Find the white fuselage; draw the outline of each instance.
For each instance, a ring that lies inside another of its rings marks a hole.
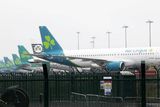
[[[82,58],[86,58],[98,60],[115,61],[123,61],[127,67],[128,66],[135,64],[139,64],[142,60],[146,62],[146,63],[153,64],[160,64],[160,47],[153,47],[151,48],[121,48],[103,49],[92,49],[74,50],[69,50],[71,51],[66,50],[66,52],[64,49],[64,55],[67,56]],[[99,66],[95,63],[91,61],[85,61],[82,59],[71,59],[70,61],[75,64],[82,67],[89,67],[93,66],[97,67]]]

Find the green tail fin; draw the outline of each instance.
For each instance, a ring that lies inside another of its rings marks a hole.
[[[3,68],[5,68],[6,67],[4,62],[2,61],[0,61],[0,69]]]
[[[40,30],[42,43],[43,45],[43,50],[44,52],[48,52],[53,54],[60,55],[60,54],[63,55],[64,54],[63,51],[62,47],[61,47],[54,37],[50,32],[46,26],[40,26],[39,28]]]
[[[17,66],[17,65],[21,65],[22,63],[20,59],[16,54],[12,54],[14,64]]]
[[[4,59],[6,67],[10,68],[14,66],[13,62],[7,57],[4,57]]]
[[[22,63],[26,63],[27,61],[27,64],[29,59],[33,59],[34,58],[30,55],[26,55],[28,54],[29,54],[29,53],[24,46],[20,45],[19,44],[18,49],[21,60]]]

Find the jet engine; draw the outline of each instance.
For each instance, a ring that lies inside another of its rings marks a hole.
[[[125,66],[124,62],[120,61],[114,61],[110,62],[107,62],[105,65],[105,69],[108,71],[120,71],[124,70]]]

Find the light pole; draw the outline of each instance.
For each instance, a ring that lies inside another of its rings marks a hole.
[[[77,37],[78,43],[77,47],[78,45],[78,51],[79,49],[79,36],[80,32],[77,32]]]
[[[127,30],[128,26],[124,25],[126,26],[121,27],[125,29],[125,48],[127,48]]]
[[[106,33],[108,37],[108,48],[110,48],[110,36],[111,32],[106,32]]]
[[[152,46],[151,41],[151,24],[154,22],[150,20],[149,20],[145,22],[149,24],[149,47],[151,47]]]
[[[94,41],[96,37],[95,38],[94,36],[90,38],[93,40],[89,42],[92,43],[93,49],[95,46],[95,41]]]
[[[94,41],[93,40],[89,42],[92,44],[92,48],[94,48]]]

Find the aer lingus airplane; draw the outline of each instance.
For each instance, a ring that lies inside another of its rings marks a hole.
[[[55,71],[53,72],[64,70],[65,70],[69,71],[74,70],[68,66],[55,63],[49,61],[39,58],[31,57],[33,56],[29,55],[29,51],[22,45],[18,45],[18,49],[22,62],[26,63],[30,63],[31,65],[30,69],[32,69],[36,72],[41,72],[43,71],[42,64],[43,63],[48,63],[50,68],[50,71]],[[35,48],[36,48],[38,47],[36,46],[41,44],[37,44],[35,45],[34,43],[32,46],[33,50],[33,52],[35,52]]]
[[[121,71],[125,69],[127,67],[139,66],[141,61],[142,60],[146,61],[147,64],[160,64],[160,48],[156,47],[144,48],[123,48],[103,49],[91,49],[71,50],[63,50],[62,48],[57,41],[45,26],[40,26],[39,29],[40,29],[41,37],[43,45],[43,52],[42,52],[39,54],[33,54],[33,55],[46,60],[70,66],[79,67],[87,67],[100,68],[107,71]]]
[[[18,45],[18,49],[20,57],[22,62],[26,64],[30,64],[31,66],[26,67],[25,69],[31,70],[35,72],[42,72],[43,71],[42,64],[42,63],[46,63],[50,64],[50,70],[52,71],[54,71],[57,70],[55,71],[59,70],[57,71],[64,70],[64,66],[59,66],[61,67],[57,66],[61,64],[58,64],[54,63],[56,64],[50,63],[50,62],[43,59],[37,58],[35,58],[30,55],[29,56],[29,51],[22,45]],[[65,70],[68,70],[69,69],[68,65],[66,68],[65,66]],[[60,68],[60,70],[57,69]]]
[[[8,57],[4,57],[5,67],[6,65],[6,71],[11,72],[16,71],[14,70],[18,70],[17,69],[14,64]]]
[[[49,63],[50,67],[50,71],[55,71],[53,72],[60,71],[64,71],[62,70],[67,71],[76,71],[76,70],[80,72],[84,71],[88,71],[91,69],[89,68],[76,68],[78,67],[74,68],[76,67],[71,67],[66,65],[53,62],[47,61]],[[41,53],[43,50],[42,44],[32,44],[33,53],[36,54]],[[34,59],[32,61],[33,63],[34,61],[35,60],[35,62],[38,62],[37,59]],[[42,59],[39,59],[40,62]],[[46,60],[45,61],[46,63]]]
[[[20,57],[22,63],[24,64],[31,65],[23,68],[24,69],[36,72],[42,72],[43,71],[42,64],[41,65],[40,60],[36,60],[35,62],[31,61],[33,60],[33,57],[30,55],[29,54],[28,50],[26,50],[26,48],[22,45],[18,45],[18,50]],[[28,62],[30,61],[33,63]]]
[[[6,66],[4,62],[1,60],[0,63],[0,72],[4,72],[6,70]]]
[[[23,67],[24,65],[15,65],[8,57],[4,57],[4,61],[6,66],[6,69],[4,69],[4,72],[19,72],[23,73],[30,72],[28,70],[24,70]],[[18,61],[19,64],[22,62]],[[27,65],[25,65],[25,66],[26,66]]]
[[[31,65],[28,63],[26,63],[22,61],[21,60],[16,54],[12,54],[14,64],[17,66],[19,66],[23,68],[23,67],[27,67]]]
[[[33,72],[35,70],[31,69],[31,64],[29,63],[25,63],[27,62],[21,61],[21,60],[16,54],[12,54],[13,60],[14,63],[17,68],[19,68],[19,71],[24,72]]]
[[[51,62],[40,58],[37,58],[31,56],[31,54],[30,56],[28,51],[23,45],[19,45],[18,47],[19,53],[21,57],[21,60],[26,63],[30,63],[32,66],[32,68],[35,68],[37,72],[39,71],[43,71],[42,64],[44,62],[49,64],[50,66],[50,71],[55,71],[53,72],[65,70],[66,71],[71,71],[74,69],[68,66],[56,63]],[[32,44],[32,47],[34,54],[37,50],[37,48],[41,48],[41,44]],[[41,50],[40,52],[43,50],[39,49]]]

